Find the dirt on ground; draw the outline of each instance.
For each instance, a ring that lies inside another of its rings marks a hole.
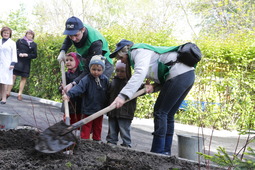
[[[28,129],[18,129],[14,130],[0,130],[0,169],[3,170],[10,169],[25,170],[29,169],[34,170],[52,170],[50,169],[69,170],[71,169],[76,170],[164,170],[177,169],[192,170],[201,169],[199,170],[208,169],[205,165],[179,159],[173,156],[162,156],[134,150],[118,146],[114,146],[89,140],[80,140],[73,151],[72,155],[61,152],[48,154],[40,152],[34,149],[36,141],[39,135],[39,131]],[[210,169],[219,169],[221,168],[216,168],[210,167]]]

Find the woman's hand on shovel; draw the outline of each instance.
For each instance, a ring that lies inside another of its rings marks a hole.
[[[115,105],[117,107],[115,108],[119,108],[122,107],[125,102],[125,100],[120,97],[116,97],[114,101],[112,102],[111,106]]]

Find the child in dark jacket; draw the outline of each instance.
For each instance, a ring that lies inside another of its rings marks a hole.
[[[66,54],[65,61],[65,65],[68,70],[67,71],[65,74],[66,78],[66,84],[72,83],[74,80],[76,78],[84,71],[80,70],[79,65],[81,58],[81,56],[74,52],[69,52],[71,53]],[[70,123],[71,124],[76,123],[77,121],[81,120],[81,106],[82,100],[81,96],[77,96],[75,97],[70,99],[69,105]],[[65,113],[65,110],[63,102],[62,104],[61,111]],[[63,88],[62,84],[60,87],[61,93],[63,89]],[[65,120],[65,117],[64,118]]]
[[[118,140],[118,136],[120,133],[120,136],[123,142],[121,145],[127,147],[131,147],[131,140],[130,129],[136,107],[136,99],[133,99],[125,104],[120,108],[112,111],[108,113],[108,134],[106,138],[107,142],[108,143],[117,145]],[[119,60],[118,60],[116,64],[116,68],[115,69],[116,75],[113,79],[110,85],[110,89],[109,91],[110,95],[109,102],[112,103],[122,89],[126,84],[128,80],[126,74],[126,65]]]
[[[81,111],[83,118],[87,117],[100,110],[106,107],[108,103],[107,94],[109,83],[108,78],[103,74],[105,67],[105,59],[103,56],[99,55],[94,55],[96,56],[93,56],[89,64],[90,73],[81,79],[77,85],[76,85],[72,88],[67,93],[63,95],[63,99],[69,101],[70,99],[80,95],[82,95],[82,106]],[[101,139],[102,126],[103,116],[101,116],[86,124],[81,127],[81,138],[84,139],[90,139],[90,134],[92,131],[92,139],[96,141],[100,141]]]

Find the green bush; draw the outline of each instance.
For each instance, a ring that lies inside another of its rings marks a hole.
[[[220,103],[220,107],[217,108],[209,107],[204,111],[198,109],[194,110],[194,108],[175,116],[177,120],[183,123],[199,125],[221,129],[239,129],[243,128],[247,129],[254,128],[254,99],[255,101],[254,92],[255,92],[254,77],[255,64],[254,59],[255,50],[254,45],[254,35],[247,35],[239,34],[237,35],[232,35],[223,39],[215,39],[208,37],[204,37],[202,41],[198,41],[197,43],[200,47],[204,55],[202,60],[198,65],[196,69],[196,81],[192,89],[187,98],[188,99],[196,101],[202,101],[212,103]]]
[[[228,36],[223,39],[208,37],[202,37],[196,41],[203,54],[203,58],[196,68],[196,81],[193,88],[186,98],[186,100],[197,101],[201,101],[211,103],[220,103],[220,107],[208,106],[204,110],[199,107],[190,106],[186,111],[182,111],[176,114],[176,120],[182,123],[214,128],[221,129],[247,129],[255,127],[254,122],[255,117],[254,104],[255,99],[254,95],[255,89],[254,81],[255,73],[255,60],[254,62],[255,50],[254,35],[239,34]],[[56,101],[61,101],[61,96],[58,91],[58,87],[61,81],[60,66],[57,59],[64,37],[45,34],[43,34],[36,37],[36,42],[38,45],[38,58],[32,61],[31,75],[25,87],[24,93],[26,94]],[[118,26],[114,26],[101,31],[108,41],[110,50],[114,51],[116,43],[123,39],[127,39],[137,43],[146,43],[158,46],[170,46],[179,45],[178,41],[171,37],[171,33],[167,30],[163,30],[156,32],[145,30],[136,30],[129,28]],[[141,118],[151,118],[153,115],[153,106],[157,97],[158,93],[148,95],[144,95],[138,99],[138,106],[135,115]],[[16,84],[13,90],[17,92],[19,87]],[[70,51],[74,51],[73,47]]]

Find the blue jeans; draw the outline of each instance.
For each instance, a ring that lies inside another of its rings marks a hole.
[[[118,136],[120,133],[121,140],[122,138],[123,144],[121,145],[131,147],[131,137],[130,133],[131,125],[132,120],[131,119],[117,118],[109,117],[108,120],[108,134],[106,138],[106,139],[108,143],[117,144],[118,140]]]
[[[171,154],[171,150],[172,140],[174,132],[174,116],[182,102],[194,84],[195,76],[194,70],[187,72],[173,78],[167,81],[163,86],[155,104],[154,109],[154,125],[153,140],[152,145],[151,152],[164,153]]]

